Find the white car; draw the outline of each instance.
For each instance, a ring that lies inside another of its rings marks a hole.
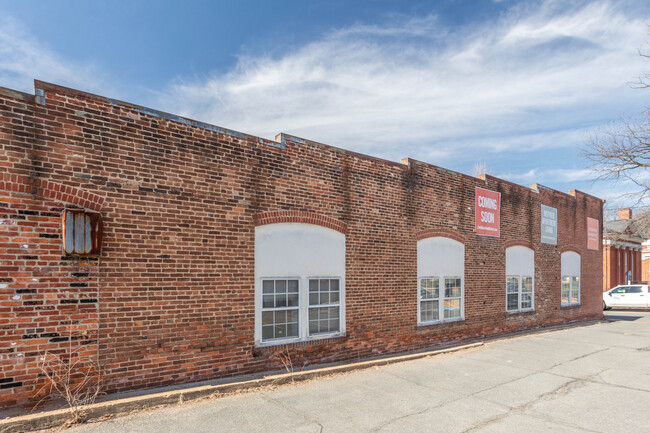
[[[606,310],[615,307],[650,307],[650,299],[649,286],[641,284],[632,284],[628,285],[619,285],[603,293],[603,308]]]

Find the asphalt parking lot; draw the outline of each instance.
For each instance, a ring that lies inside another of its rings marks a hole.
[[[481,347],[303,382],[160,409],[149,410],[105,421],[76,426],[68,430],[75,433],[92,432],[418,432],[650,432],[650,310],[610,310],[605,315],[612,322],[527,335],[490,342]]]

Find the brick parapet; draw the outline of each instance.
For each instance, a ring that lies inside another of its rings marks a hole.
[[[602,257],[586,248],[586,216],[602,220],[602,202],[582,194],[557,194],[542,188],[536,191],[494,178],[479,179],[413,160],[396,163],[284,134],[275,142],[110,99],[38,82],[44,105],[0,92],[0,116],[11,114],[13,121],[0,123],[0,167],[12,176],[23,176],[0,197],[1,237],[11,232],[0,258],[7,265],[0,277],[8,280],[7,295],[18,295],[17,290],[35,290],[24,300],[11,307],[2,326],[21,324],[17,331],[2,329],[4,341],[21,341],[13,356],[33,354],[46,347],[61,349],[61,343],[21,338],[30,329],[54,327],[53,321],[75,304],[97,337],[97,357],[106,370],[105,388],[107,392],[238,375],[283,367],[275,349],[261,350],[254,345],[255,308],[254,250],[255,226],[277,222],[304,222],[332,228],[346,235],[346,336],[325,341],[284,346],[296,367],[410,350],[542,326],[601,317]],[[417,327],[417,240],[428,235],[451,237],[465,244],[465,320],[438,326]],[[101,263],[64,260],[61,255],[60,210],[74,197],[85,201],[72,204],[101,210],[105,233]],[[535,313],[505,314],[505,245],[523,239],[536,251]],[[474,231],[474,191],[477,186],[502,193],[501,238],[478,237]],[[560,308],[560,251],[575,247],[583,259],[583,301],[578,308]],[[0,363],[0,369],[22,385],[0,392],[0,401],[10,404],[34,395],[36,379],[13,360]],[[558,208],[558,245],[540,244],[540,203]],[[49,183],[36,195],[27,177]],[[29,281],[49,273],[58,275],[53,281]],[[84,295],[96,303],[71,303]],[[41,240],[27,244],[24,235]]]

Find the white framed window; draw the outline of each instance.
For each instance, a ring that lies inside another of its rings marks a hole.
[[[255,343],[259,346],[279,344],[343,335],[345,331],[345,235],[337,231],[316,225],[297,223],[280,223],[255,227],[255,263],[256,287],[255,296],[256,314]]]
[[[309,278],[309,306],[308,310],[309,320],[309,327],[308,334],[311,336],[340,332],[340,279],[336,278]]]
[[[418,325],[425,325],[434,324],[447,321],[464,320],[464,245],[452,239],[443,237],[432,237],[418,241],[417,250],[418,288]]]
[[[514,246],[506,249],[506,311],[510,313],[529,311],[534,310],[534,252],[529,248],[522,246]]]
[[[580,272],[581,262],[581,258],[579,254],[571,251],[568,251],[561,254],[561,305],[566,306],[579,305],[581,301],[580,298],[580,280],[581,276]]]
[[[262,283],[262,339],[267,341],[286,338],[297,338],[299,335],[299,292],[300,280],[296,278],[286,279],[269,279],[263,278]]]

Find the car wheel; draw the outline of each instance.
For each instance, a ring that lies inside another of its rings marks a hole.
[[[609,308],[605,302],[604,300],[603,303],[603,310],[610,310],[611,308],[610,306]]]

